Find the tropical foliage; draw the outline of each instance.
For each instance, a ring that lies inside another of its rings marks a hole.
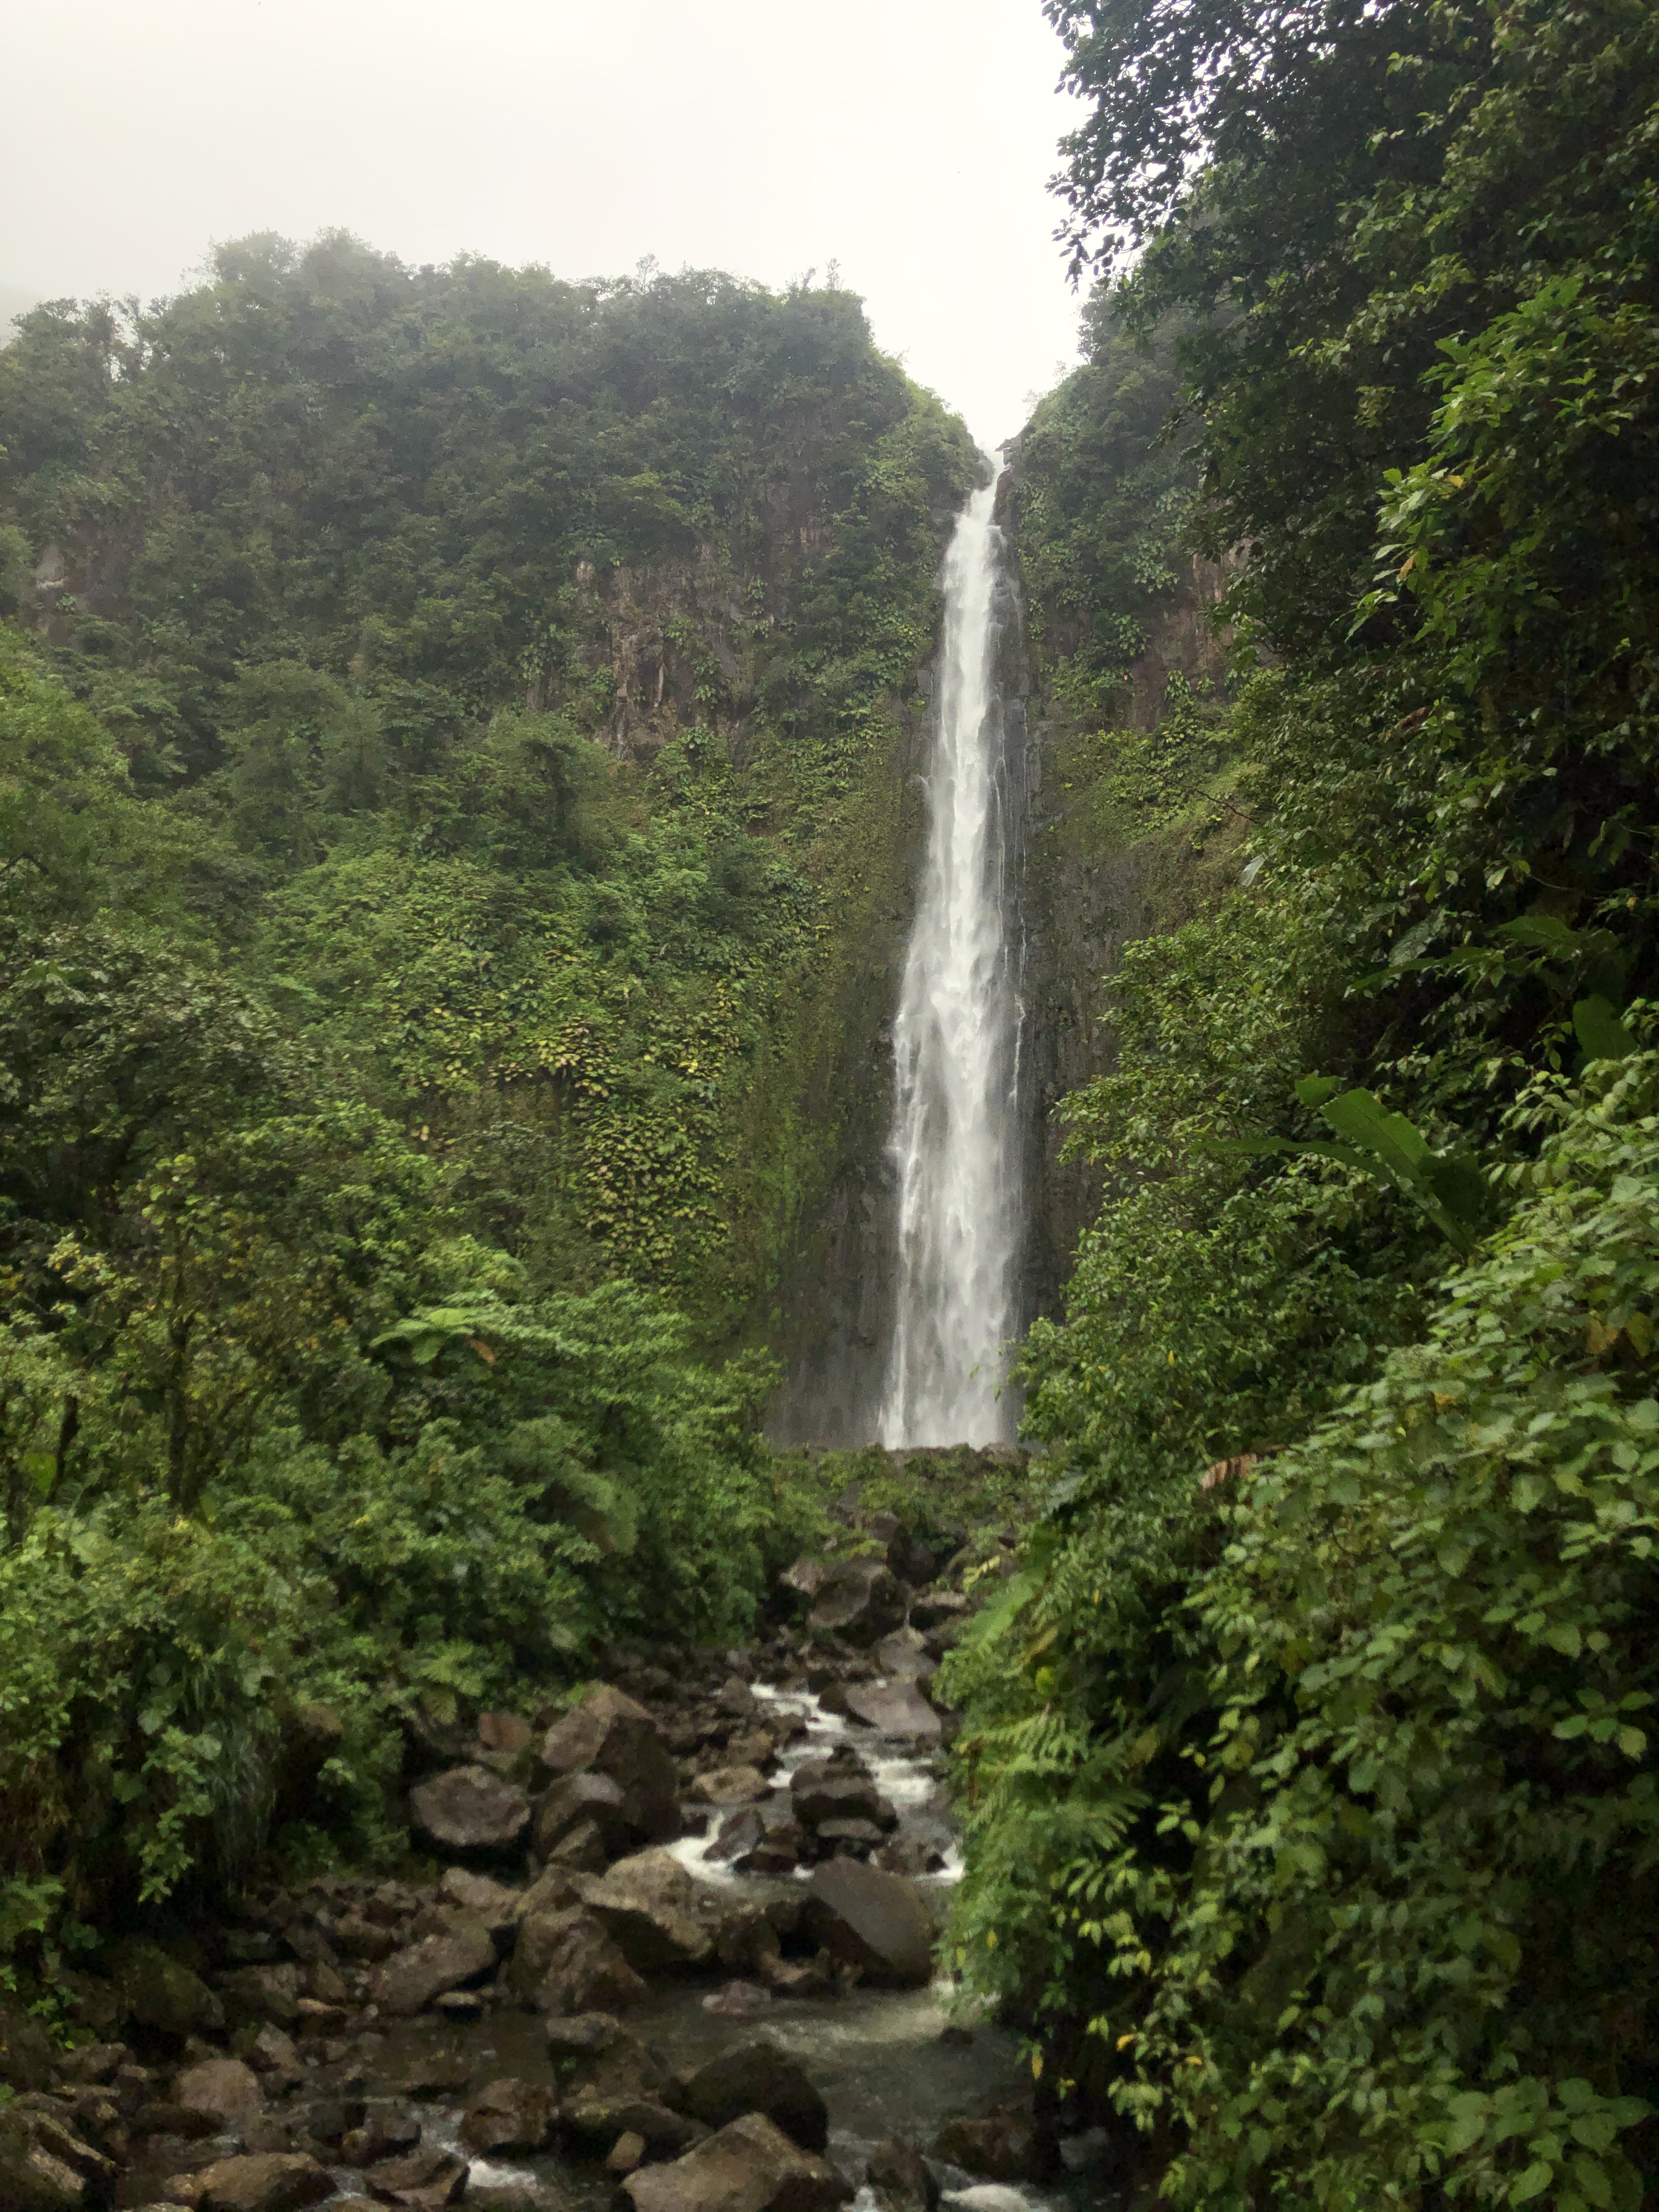
[[[334,236],[302,251],[263,238],[221,249],[205,284],[155,308],[62,303],[34,312],[0,359],[1,483],[11,625],[0,632],[0,1972],[59,1968],[115,1901],[154,1900],[196,1872],[241,1869],[276,1828],[290,1852],[389,1847],[385,1802],[404,1744],[494,1702],[531,1710],[588,1672],[599,1643],[635,1632],[704,1642],[739,1636],[805,1504],[783,1498],[757,1438],[775,1364],[748,1340],[836,1158],[837,1085],[866,1048],[845,1029],[848,970],[866,963],[864,902],[889,896],[908,833],[891,772],[933,633],[939,534],[975,464],[963,428],[873,349],[858,302],[834,290],[775,295],[708,274],[576,287],[476,262],[420,272]],[[330,1755],[298,1826],[289,1782],[322,1712]]]
[[[955,1938],[967,1976],[1025,2019],[1045,2092],[1137,2123],[1147,2185],[1200,2205],[1637,2204],[1655,2079],[1649,1684],[1656,1258],[1652,980],[1659,295],[1654,286],[1659,46],[1650,10],[1622,3],[1271,7],[1054,0],[1088,118],[1066,149],[1074,252],[1101,272],[1094,327],[1174,366],[1170,423],[1145,447],[1055,447],[1055,426],[1125,378],[1115,358],[1086,368],[1033,428],[1028,557],[1087,614],[1054,642],[1078,672],[1050,688],[1076,717],[1116,712],[1097,641],[1146,605],[1131,565],[1157,470],[1185,460],[1188,548],[1225,564],[1231,697],[1205,742],[1232,759],[1243,878],[1210,914],[1130,947],[1109,982],[1116,1064],[1068,1109],[1108,1193],[1057,1322],[1033,1332],[1025,1376],[1054,1486],[1024,1570],[955,1665],[974,1827]]]

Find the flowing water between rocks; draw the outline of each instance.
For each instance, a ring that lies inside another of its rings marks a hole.
[[[764,2034],[799,2064],[821,2093],[830,2113],[829,2156],[857,2184],[877,2143],[897,2136],[927,2150],[946,2121],[1018,2100],[1024,2087],[1014,2038],[988,2024],[967,2028],[952,2020],[949,1983],[912,1991],[858,1986],[840,1994],[775,1998],[737,2013],[710,2008],[711,1984],[707,1978],[660,1984],[625,2017],[627,2030],[652,2046],[674,2071],[687,2071]],[[851,1740],[901,1818],[900,1837],[944,1863],[920,1883],[943,1911],[944,1893],[961,1873],[955,1834],[942,1794],[939,1753],[849,1725],[809,1694],[755,1685],[755,1697],[779,1716],[798,1717],[806,1732],[783,1752],[773,1799],[757,1808],[770,1818],[788,1809],[790,1778],[801,1764]],[[451,2023],[428,2015],[392,2027],[376,2068],[390,2087],[415,2076],[447,2078],[453,2087],[423,2108],[423,2142],[456,2147],[465,2100],[503,2075],[537,2084],[553,2081],[544,2021],[526,2010],[501,2009],[473,2022]],[[559,2203],[597,2211],[616,2202],[617,2183],[597,2161],[554,2153],[536,2156],[472,2156],[465,2201],[501,2208]],[[946,2199],[964,2212],[1048,2212],[1101,2200],[1080,2169],[1054,2187],[988,2183],[934,2160]],[[712,1856],[722,1818],[717,1811],[705,1836],[684,1838],[671,1851],[697,1881],[763,1903],[805,1878],[740,1874]],[[362,2176],[341,2171],[337,2203],[362,2191]],[[875,2198],[866,2185],[853,2212],[874,2212]]]

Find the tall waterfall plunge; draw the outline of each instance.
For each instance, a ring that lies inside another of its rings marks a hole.
[[[896,1310],[878,1426],[887,1446],[1000,1442],[1013,1434],[1012,1408],[997,1397],[1014,1328],[1020,1222],[1019,1015],[1010,909],[1016,826],[1003,709],[995,675],[1001,619],[1012,603],[1002,569],[1003,538],[993,520],[995,472],[960,515],[944,565],[945,617],[929,775],[927,850],[894,1034],[896,1089],[890,1152],[899,1181],[899,1258]]]

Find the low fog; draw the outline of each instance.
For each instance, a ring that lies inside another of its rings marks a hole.
[[[472,250],[510,263],[544,262],[565,276],[624,273],[641,261],[722,267],[774,285],[831,267],[866,300],[878,342],[964,414],[983,443],[1007,437],[1074,356],[1077,303],[1050,236],[1059,211],[1045,188],[1073,111],[1054,89],[1062,50],[1031,0],[856,0],[829,11],[723,0],[692,11],[665,0],[603,9],[558,0],[87,0],[70,20],[49,9],[14,15],[5,40],[10,82],[28,87],[0,146],[0,319],[39,298],[108,291],[153,297],[179,288],[213,240],[264,228],[301,238],[337,225],[418,264]]]

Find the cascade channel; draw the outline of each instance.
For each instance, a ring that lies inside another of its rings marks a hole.
[[[879,1440],[888,1447],[1003,1443],[1014,1434],[1015,1408],[1000,1392],[1017,1322],[1022,1151],[1018,1105],[1020,1013],[1012,910],[1016,854],[1016,787],[997,672],[1000,640],[1015,607],[1006,570],[1004,538],[993,519],[998,475],[988,459],[989,480],[969,498],[957,523],[943,569],[945,611],[928,775],[927,851],[894,1031],[896,1097],[889,1150],[898,1184],[898,1260],[895,1315],[878,1420]]]
[[[822,2094],[830,2114],[828,2154],[856,2185],[878,2141],[897,2136],[926,2147],[947,2118],[1019,2099],[1027,2072],[1016,2035],[983,2018],[967,2029],[952,2022],[951,1975],[945,1971],[932,1988],[855,1987],[830,1994],[768,1999],[765,1989],[730,1983],[758,2001],[751,2010],[709,1996],[708,1975],[656,1977],[649,2001],[628,2010],[623,2021],[671,2069],[689,2073],[711,2058],[765,2038],[799,2063]],[[508,2005],[465,2024],[431,2014],[390,2023],[374,2062],[378,2088],[420,2087],[422,2144],[457,2150],[470,2160],[465,2202],[495,2212],[632,2212],[594,2152],[574,2160],[565,2148],[539,2154],[466,2153],[459,2136],[465,2098],[507,2076],[538,2083],[551,2079],[546,2021]],[[855,1742],[909,1840],[933,1846],[936,1871],[918,1884],[939,1916],[962,1864],[939,1752],[908,1738],[849,1725],[809,1692],[758,1683],[753,1693],[773,1721],[794,1720],[801,1733],[782,1759],[772,1800],[756,1808],[769,1818],[788,1814],[793,1769],[845,1742]],[[945,2212],[1099,2212],[1104,2138],[1097,2130],[1061,2144],[1061,2172],[1044,2185],[988,2183],[934,2158]],[[684,1838],[669,1849],[702,1889],[758,1907],[805,1893],[806,1868],[793,1877],[739,1873],[722,1860],[715,1840],[725,1814],[716,1812],[705,1835]],[[336,2172],[339,2212],[362,2208],[362,2175],[343,2167]],[[868,2184],[860,2187],[847,2212],[884,2212]]]

